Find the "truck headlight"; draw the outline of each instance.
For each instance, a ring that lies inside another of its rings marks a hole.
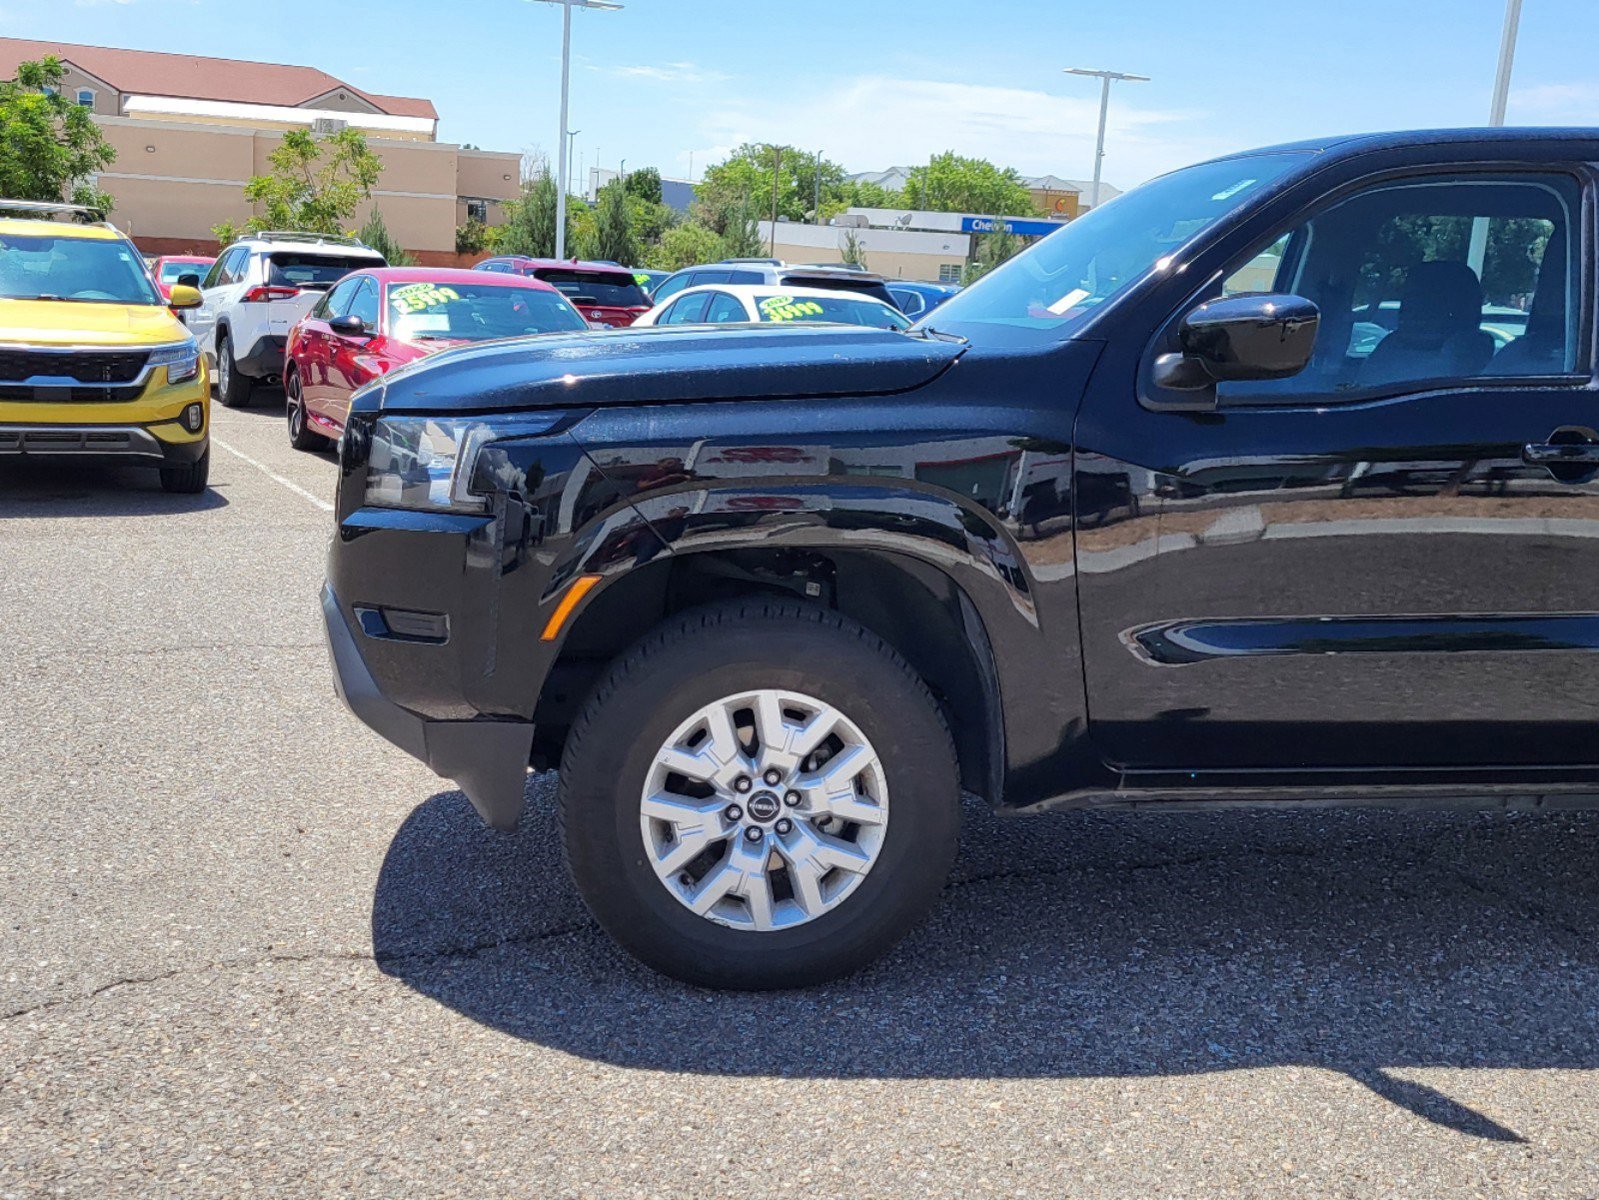
[[[383,507],[481,512],[489,507],[489,489],[473,490],[473,465],[484,444],[500,438],[535,436],[546,432],[561,420],[560,412],[503,418],[381,417],[373,424],[367,460],[365,504]]]
[[[150,356],[149,366],[166,366],[168,384],[176,384],[195,377],[198,371],[199,353],[196,341],[191,337],[187,341],[157,348]]]

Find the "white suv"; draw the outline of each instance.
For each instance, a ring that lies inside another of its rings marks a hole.
[[[264,232],[240,237],[221,253],[201,284],[202,306],[188,314],[188,326],[213,365],[212,375],[220,402],[232,408],[249,404],[255,382],[281,378],[288,331],[338,279],[351,270],[385,266],[384,256],[355,239],[293,232]]]

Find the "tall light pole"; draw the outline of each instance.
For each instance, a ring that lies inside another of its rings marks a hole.
[[[1500,127],[1505,124],[1508,95],[1523,0],[1507,0],[1500,50],[1490,108],[1489,126]],[[1484,270],[1488,235],[1488,220],[1483,217],[1473,218],[1467,258],[1468,264],[1481,279]]]
[[[1491,105],[1489,124],[1494,127],[1503,126],[1505,121],[1507,101],[1522,4],[1522,0],[1507,0],[1499,57]]]
[[[616,11],[624,6],[614,0],[537,0],[537,2],[559,4],[563,9],[563,31],[558,165],[555,258],[565,258],[566,224],[566,201],[569,184],[568,128],[571,38],[571,20],[573,7]]]
[[[1064,73],[1099,78],[1102,82],[1101,98],[1090,207],[1097,208],[1099,203],[1105,135],[1111,84],[1113,81],[1136,82],[1149,81],[1149,77],[1133,74],[1081,68],[1067,68]]]
[[[567,130],[566,134],[567,140],[567,150],[566,159],[569,166],[575,158],[575,138],[583,131],[579,130]]]

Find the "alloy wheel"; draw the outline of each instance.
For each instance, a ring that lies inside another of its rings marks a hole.
[[[714,923],[763,933],[798,926],[832,911],[857,889],[879,858],[888,822],[888,784],[880,758],[860,728],[835,707],[800,693],[765,688],[729,696],[702,707],[678,727],[657,752],[640,797],[640,824],[645,850],[657,878],[684,907]]]

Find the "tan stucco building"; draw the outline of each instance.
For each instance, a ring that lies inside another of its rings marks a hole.
[[[520,184],[520,154],[466,149],[436,140],[437,114],[430,100],[365,92],[314,68],[6,38],[0,38],[0,78],[14,77],[18,63],[54,55],[66,66],[63,94],[91,110],[118,155],[97,181],[116,200],[112,221],[129,232],[142,249],[152,253],[215,250],[210,227],[224,221],[242,222],[252,214],[242,192],[250,176],[268,171],[267,159],[285,131],[299,127],[326,133],[345,126],[359,130],[385,165],[370,202],[355,217],[357,225],[377,206],[395,239],[426,261],[453,260],[456,227],[473,215],[492,224],[502,220],[502,203],[516,195]]]

